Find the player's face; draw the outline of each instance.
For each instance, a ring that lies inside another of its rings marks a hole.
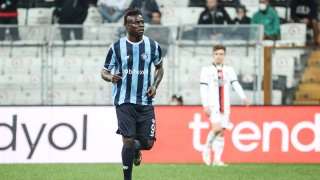
[[[222,49],[218,49],[220,50],[217,50],[213,52],[214,60],[216,65],[221,65],[223,63],[225,55],[225,51]]]
[[[126,23],[127,30],[129,33],[130,34],[136,36],[142,36],[144,32],[144,21],[141,15],[137,15],[135,16],[128,16],[127,19],[127,25]]]

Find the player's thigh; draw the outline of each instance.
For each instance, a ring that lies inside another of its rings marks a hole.
[[[155,118],[154,107],[152,106],[140,106],[138,113],[138,118],[136,126],[136,135],[137,139],[147,139],[154,140],[156,136],[156,122]]]
[[[210,118],[211,122],[213,125],[213,127],[214,131],[218,131],[222,129],[227,128],[229,124],[229,114],[223,114],[218,111],[212,110],[211,111]]]
[[[116,111],[118,122],[118,128],[117,133],[123,135],[121,136],[130,137],[135,137],[136,135],[136,126],[137,112],[135,108],[135,106],[136,105],[124,103],[126,104],[122,104],[116,107]]]

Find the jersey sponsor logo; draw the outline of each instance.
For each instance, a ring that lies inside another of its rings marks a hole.
[[[150,136],[150,137],[154,137],[155,135],[155,123],[156,123],[155,119],[152,119],[151,131]]]
[[[132,69],[134,70],[129,69],[125,69],[124,71],[123,69],[123,73],[127,74],[142,75],[149,73],[148,72],[148,70],[142,70]]]

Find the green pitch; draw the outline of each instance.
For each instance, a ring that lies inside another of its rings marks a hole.
[[[138,180],[198,180],[227,179],[236,180],[240,179],[247,180],[251,179],[264,180],[262,179],[271,180],[315,179],[313,180],[320,179],[320,164],[231,164],[227,167],[218,167],[206,166],[202,164],[142,164],[138,167],[134,167],[133,175],[133,179]],[[31,180],[43,179],[48,180],[52,179],[71,180],[122,180],[122,166],[119,164],[0,164],[0,180],[18,180],[22,179]]]

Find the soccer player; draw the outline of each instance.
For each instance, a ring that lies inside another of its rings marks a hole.
[[[246,106],[250,105],[245,95],[241,86],[237,80],[237,76],[233,68],[229,66],[224,65],[224,60],[226,52],[226,47],[222,45],[217,45],[213,47],[213,56],[214,60],[212,65],[202,68],[200,80],[200,90],[202,103],[204,110],[205,114],[210,117],[213,128],[209,133],[207,137],[205,148],[202,153],[203,159],[206,165],[211,165],[211,156],[210,158],[212,144],[213,144],[214,156],[214,160],[213,165],[220,166],[226,166],[221,159],[222,154],[224,147],[224,136],[223,136],[225,128],[227,128],[229,122],[230,108],[230,84],[232,86],[243,101]]]
[[[141,150],[150,150],[153,146],[155,139],[155,129],[156,123],[154,111],[154,98],[158,87],[163,76],[163,69],[161,56],[162,52],[159,44],[155,41],[143,35],[144,31],[144,21],[140,11],[135,9],[127,11],[124,17],[124,25],[127,31],[127,36],[121,38],[110,46],[106,57],[104,66],[101,73],[102,78],[106,81],[113,83],[113,104],[115,105],[118,122],[118,128],[117,133],[122,135],[123,144],[122,153],[123,172],[125,180],[132,179],[132,168],[133,164],[139,166],[142,158]],[[154,79],[152,73],[152,63],[155,67],[154,74]],[[112,69],[114,69],[114,73],[111,74]]]

